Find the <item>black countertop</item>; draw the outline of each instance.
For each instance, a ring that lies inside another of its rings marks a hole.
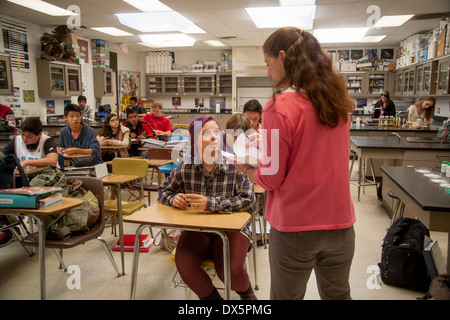
[[[419,129],[410,127],[404,127],[384,126],[380,126],[376,125],[374,126],[364,125],[356,126],[356,124],[352,124],[350,128],[350,131],[375,131],[384,132],[382,131],[391,132],[437,132],[440,127],[431,125],[430,128]]]
[[[381,166],[380,169],[403,191],[425,211],[441,211],[450,212],[450,194],[446,194],[446,189],[435,182],[432,182],[430,178],[421,173],[415,171],[415,168],[407,167],[399,167]],[[432,173],[441,174],[437,170],[433,170]]]
[[[400,139],[396,137],[365,136],[351,136],[350,141],[354,143],[358,148],[388,149],[420,150],[433,151],[450,151],[450,144],[446,144],[425,142],[409,142],[404,138]]]

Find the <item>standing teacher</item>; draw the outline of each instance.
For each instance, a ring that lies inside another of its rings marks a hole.
[[[353,226],[355,222],[354,208],[350,193],[348,168],[349,160],[349,114],[354,107],[341,77],[333,68],[330,59],[313,36],[297,28],[287,27],[274,32],[266,41],[263,49],[269,77],[273,78],[277,90],[264,108],[262,122],[263,135],[260,144],[264,150],[259,168],[255,169],[246,165],[237,165],[239,169],[268,191],[265,215],[271,226],[269,256],[271,275],[270,299],[303,299],[311,272],[314,268],[321,299],[351,299],[349,280],[350,268],[354,253],[355,236]],[[269,163],[268,154],[277,149],[278,143],[279,157],[278,164]],[[271,132],[279,132],[279,138],[273,138]],[[266,170],[277,164],[279,170]]]

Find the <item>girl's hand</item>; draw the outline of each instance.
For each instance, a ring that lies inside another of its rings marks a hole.
[[[192,208],[200,210],[206,210],[207,204],[207,200],[206,196],[195,194],[186,194],[186,199]]]
[[[187,207],[189,203],[186,200],[186,195],[181,193],[178,193],[172,200],[172,206],[178,208],[183,209]]]
[[[261,134],[257,133],[256,133],[249,135],[247,138],[249,142],[246,146],[248,148],[255,146],[258,150],[259,149],[262,142]]]

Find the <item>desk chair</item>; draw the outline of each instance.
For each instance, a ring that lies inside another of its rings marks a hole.
[[[145,201],[139,201],[144,195],[143,183],[147,176],[148,164],[145,159],[125,158],[116,158],[112,160],[112,173],[116,175],[138,175],[139,181],[135,183],[139,185],[139,189],[133,189],[133,184],[128,185],[128,190],[131,191],[135,190],[140,192],[137,201],[122,201],[122,215],[130,215],[136,211],[146,206]],[[116,236],[115,223],[115,217],[118,213],[117,200],[105,200],[105,213],[113,215],[112,226],[114,229],[114,233]]]
[[[81,176],[75,177],[68,178],[68,180],[77,179],[82,181],[82,185],[84,189],[92,191],[97,198],[99,203],[100,211],[97,221],[90,229],[90,230],[80,235],[73,235],[69,238],[65,240],[45,240],[45,248],[52,248],[65,272],[67,269],[62,258],[62,250],[72,248],[93,239],[99,240],[103,245],[108,257],[112,264],[118,276],[120,276],[119,271],[111,252],[106,243],[101,237],[105,227],[104,195],[103,186],[103,182],[99,179],[91,177]],[[24,245],[38,247],[39,245],[39,236],[37,232],[24,238],[23,241]]]
[[[212,281],[215,278],[216,274],[214,263],[212,259],[210,258],[207,259],[203,261],[201,266],[210,277]],[[173,277],[172,278],[172,283],[174,284],[174,288],[181,287],[187,287],[181,278],[177,279],[178,271],[176,270]],[[173,249],[170,255],[170,260],[175,264],[176,249],[177,248]],[[246,257],[244,266],[246,270],[249,270],[248,263],[248,257]],[[224,288],[217,288],[220,290],[224,290]]]

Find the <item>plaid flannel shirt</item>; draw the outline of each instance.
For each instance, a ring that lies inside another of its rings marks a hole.
[[[236,169],[235,165],[222,164],[218,164],[211,173],[207,172],[201,164],[187,164],[183,163],[172,171],[170,175],[166,180],[159,188],[159,196],[158,201],[165,205],[172,205],[173,198],[179,193],[185,193],[200,194],[207,197],[207,211],[220,212],[228,213],[241,211],[245,211],[251,213],[256,209],[256,200],[252,182]]]

